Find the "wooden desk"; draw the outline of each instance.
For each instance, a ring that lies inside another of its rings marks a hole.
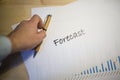
[[[42,1],[38,0],[0,0],[0,34],[6,35],[10,32],[12,31],[11,26],[12,25],[21,21],[25,19],[27,19],[31,17],[31,8],[36,7],[46,6],[51,5],[63,5],[73,1],[75,0],[40,0]],[[5,59],[3,63],[3,65],[4,66],[0,67],[0,80],[29,80],[29,77],[26,69],[22,59],[20,55],[20,53],[19,53],[12,55]]]

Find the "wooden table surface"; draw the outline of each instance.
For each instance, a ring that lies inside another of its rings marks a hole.
[[[40,0],[42,1],[38,0],[0,0],[0,35],[3,34],[1,35],[6,35],[12,31],[11,26],[12,25],[21,21],[27,19],[31,17],[31,8],[38,7],[48,6],[55,5],[63,5],[73,1],[75,0]],[[0,68],[0,80],[29,80],[29,76],[27,72],[26,68],[24,64],[21,56],[19,52],[18,53],[8,56],[3,62],[2,66]]]

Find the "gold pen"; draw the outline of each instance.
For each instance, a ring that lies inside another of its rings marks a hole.
[[[50,15],[47,15],[47,17],[45,21],[44,26],[42,29],[46,31],[47,31],[47,29],[49,25],[52,15],[48,14]],[[35,57],[39,50],[42,43],[42,42],[35,48],[35,52],[33,57]]]

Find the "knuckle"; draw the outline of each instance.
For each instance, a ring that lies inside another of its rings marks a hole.
[[[36,13],[33,17],[39,17]]]

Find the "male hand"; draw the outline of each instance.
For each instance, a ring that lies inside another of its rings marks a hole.
[[[32,49],[37,46],[37,45],[41,43],[41,41],[45,38],[46,34],[44,30],[42,30],[39,32],[38,33],[38,28],[41,28],[41,30],[43,26],[41,18],[37,15],[34,15],[30,20],[26,20],[21,22],[16,28],[16,29],[9,34],[8,37],[11,41],[12,43],[12,52],[16,52],[21,50],[25,50]]]

